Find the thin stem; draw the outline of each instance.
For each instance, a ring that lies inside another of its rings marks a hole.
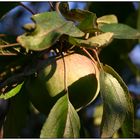
[[[21,44],[19,43],[13,43],[13,44],[1,45],[0,44],[0,49],[5,48],[11,47],[14,46],[19,46]]]
[[[56,12],[60,13],[59,6],[60,2],[56,2],[55,8]]]
[[[91,59],[95,64],[97,63],[91,55],[85,48],[81,47],[81,48]]]
[[[98,63],[101,69],[103,70],[103,68],[101,64],[100,59],[99,59],[97,51],[94,49],[93,50],[93,51],[96,57]]]
[[[81,48],[90,58],[92,61],[95,72],[97,75],[98,72],[95,65],[97,65],[97,63],[92,56],[85,48]]]
[[[0,56],[15,56],[19,54],[16,53],[0,53]]]
[[[85,39],[88,39],[89,37],[89,33],[86,33]]]
[[[35,15],[35,13],[28,7],[21,2],[20,1],[19,5],[26,9],[28,11],[33,15]]]
[[[62,51],[62,46],[63,48],[62,44],[63,43],[61,43],[59,51],[62,57],[63,64],[64,68],[64,88],[66,93],[68,93],[67,80],[67,72],[65,60],[64,55]]]
[[[66,65],[63,53],[61,52],[63,62],[64,66],[63,64],[64,68],[64,88],[66,92],[68,92],[67,81],[67,76]]]
[[[52,3],[53,2],[48,2],[52,11],[55,11],[55,9]]]

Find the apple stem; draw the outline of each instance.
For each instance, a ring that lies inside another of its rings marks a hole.
[[[95,64],[97,63],[93,57],[91,55],[85,48],[81,47],[81,48],[91,59]]]
[[[63,62],[64,66],[63,64],[64,68],[64,89],[66,93],[68,93],[67,80],[67,72],[65,60],[63,52],[60,52],[62,57]]]
[[[102,71],[103,69],[102,65],[98,56],[97,50],[93,49],[92,50],[94,53],[96,57],[98,63],[101,69]]]

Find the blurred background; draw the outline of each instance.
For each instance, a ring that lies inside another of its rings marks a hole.
[[[127,85],[133,99],[135,110],[135,137],[140,137],[140,40],[118,40],[116,39],[107,47],[102,50],[99,57],[102,62],[111,66],[118,72],[123,79]],[[24,33],[24,31],[22,28],[26,23],[30,23],[32,22],[31,18],[32,14],[35,14],[47,11],[50,11],[50,6],[48,2],[21,2],[19,6],[19,2],[0,2],[0,34],[7,34],[10,36],[17,36]],[[95,13],[98,17],[109,14],[115,14],[118,18],[118,22],[126,24],[140,31],[140,2],[69,2],[70,9],[75,8],[86,9]],[[99,138],[100,136],[99,128],[101,120],[102,112],[102,103],[99,96],[95,102],[90,105],[86,108],[80,111],[79,113],[83,127],[81,130],[81,135],[84,130],[83,137],[92,138]],[[25,128],[21,131],[21,137],[26,138],[35,138],[39,137],[40,130],[45,119],[44,115],[35,111],[30,113],[27,119],[27,123]],[[7,104],[5,100],[0,100],[0,125],[2,124]],[[119,137],[119,132],[114,135],[114,139],[115,138]],[[55,1],[53,4],[55,5]],[[29,8],[29,10],[26,9]]]

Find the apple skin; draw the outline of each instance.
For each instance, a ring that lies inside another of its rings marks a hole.
[[[55,58],[51,58],[47,63],[47,65],[42,68],[38,73],[37,77],[30,77],[30,78],[27,82],[27,91],[29,95],[29,97],[32,103],[39,111],[43,113],[48,114],[50,110],[58,99],[59,98],[63,95],[65,94],[65,83],[63,82],[66,82],[67,87],[70,101],[75,108],[75,109],[79,110],[89,104],[93,99],[99,91],[97,87],[98,87],[98,77],[96,72],[98,71],[97,67],[94,64],[89,58],[83,55],[75,53],[74,53],[64,57],[64,58],[66,69],[64,70],[64,63],[62,58],[57,59]],[[64,71],[66,72],[66,78],[64,81]]]

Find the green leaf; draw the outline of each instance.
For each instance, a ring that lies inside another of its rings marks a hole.
[[[91,48],[102,47],[107,46],[110,42],[111,44],[111,42],[113,38],[113,33],[109,32],[105,33],[104,33],[97,36],[94,36],[86,40],[76,38],[72,37],[69,37],[69,42],[74,45],[85,47]]]
[[[102,118],[103,110],[103,105],[101,103],[99,106],[98,104],[95,108],[93,115],[94,121],[93,119],[94,125],[99,126],[100,126]]]
[[[101,71],[100,79],[101,89],[101,93],[103,100],[104,107],[103,110],[103,118],[101,126],[102,126],[101,131],[102,137],[112,137],[113,134],[121,127],[123,128],[123,132],[125,132],[124,138],[125,137],[133,137],[133,122],[134,124],[133,115],[133,105],[127,87],[119,75],[110,67],[106,65],[106,66],[103,67],[104,71]]]
[[[113,75],[119,82],[123,88],[125,92],[125,94],[127,101],[128,105],[127,108],[128,106],[128,111],[124,122],[121,129],[122,129],[123,134],[123,138],[124,137],[128,138],[129,137],[133,138],[134,124],[134,111],[132,99],[129,92],[127,87],[125,83],[124,83],[122,79],[111,67],[106,65],[104,68],[105,71]]]
[[[121,39],[139,39],[140,37],[140,32],[139,32],[136,30],[127,25],[123,24],[117,24],[114,23],[110,24],[104,24],[104,25],[100,27],[100,30],[104,32],[110,32],[114,33],[114,38]]]
[[[67,21],[56,12],[46,12],[44,13],[38,14],[33,16],[32,18],[33,20],[36,24],[33,30],[34,31],[30,31],[18,37],[17,40],[20,44],[28,50],[28,49],[37,51],[42,50],[49,48],[57,41],[58,41],[59,37],[64,34],[67,35],[75,37],[80,37],[84,36],[84,33],[77,28],[72,21]],[[26,28],[25,26],[24,28]]]
[[[18,85],[12,89],[8,92],[0,95],[0,99],[8,99],[14,96],[19,93],[19,92],[21,89],[24,82],[22,82],[22,83]]]
[[[59,5],[59,9],[61,13],[67,20],[76,21],[80,22],[77,27],[81,30],[87,33],[91,32],[95,32],[95,29],[94,29],[96,22],[96,18],[97,20],[96,14],[87,10],[75,9],[73,9],[69,10],[69,6],[67,2],[61,2]]]
[[[77,14],[82,14],[83,15],[83,19],[81,21],[78,25],[77,27],[81,30],[87,33],[94,32],[95,32],[95,30],[96,18],[97,18],[95,13],[90,12],[85,10],[79,10],[78,8],[79,13],[78,11]]]
[[[118,23],[118,20],[116,16],[114,15],[107,15],[97,18],[97,21],[96,21],[98,25],[98,27],[100,27],[104,25],[105,24]]]
[[[59,5],[59,9],[62,15],[68,20],[76,21],[80,22],[84,20],[84,19],[90,15],[92,15],[97,16],[95,14],[87,10],[75,9],[71,9],[70,11],[69,7],[68,2],[61,2]]]
[[[52,109],[45,123],[44,124],[43,128],[42,128],[40,137],[43,138],[78,138],[79,136],[80,126],[80,122],[79,117],[77,113],[72,105],[69,101],[67,95],[64,95],[58,100]]]
[[[26,93],[24,90],[21,90],[17,95],[11,98],[10,99],[9,110],[7,114],[6,119],[4,123],[3,130],[4,128],[4,138],[19,138],[22,128],[26,125],[26,119],[28,111],[29,103]]]
[[[98,24],[102,24],[100,23],[105,24],[118,23],[118,20],[116,16],[114,15],[105,15],[103,16],[98,18],[97,21]]]

